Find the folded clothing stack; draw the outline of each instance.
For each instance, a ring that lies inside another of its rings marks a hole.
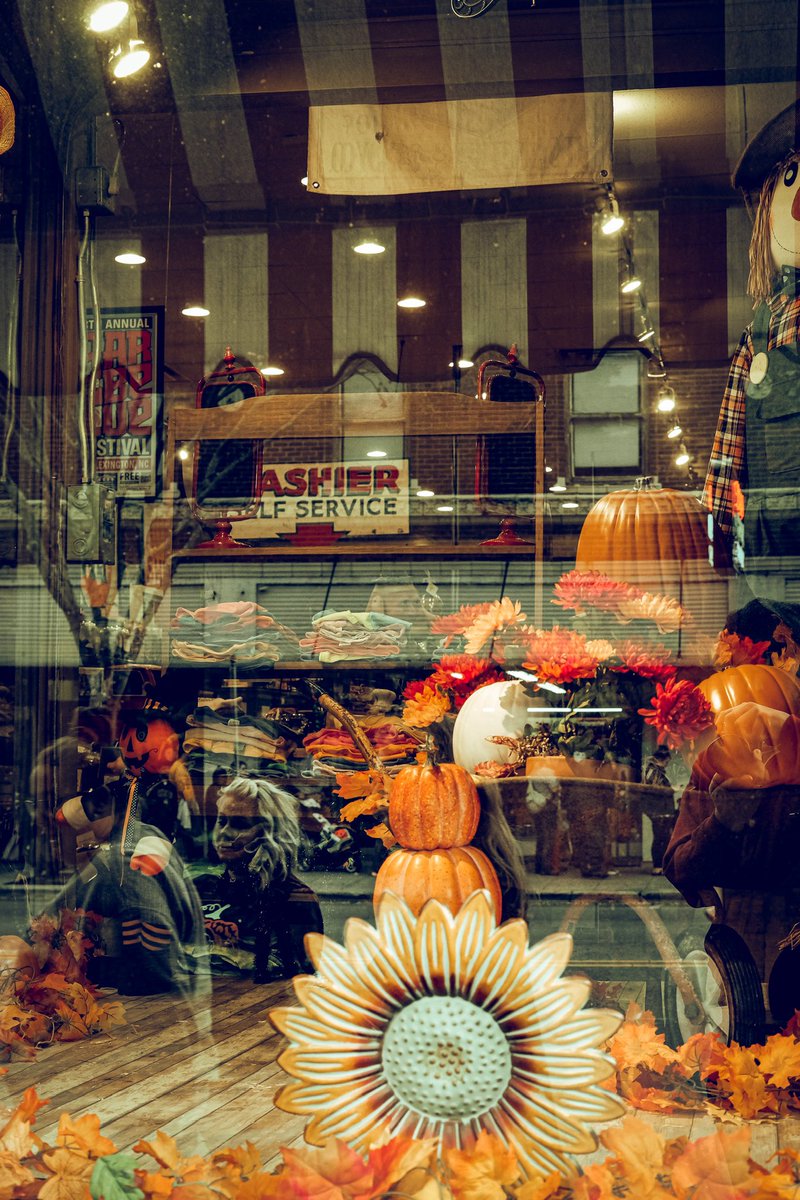
[[[190,662],[205,663],[223,663],[232,659],[243,664],[262,665],[298,655],[298,639],[293,631],[277,622],[266,609],[256,603],[243,601],[209,605],[193,611],[179,607],[171,624],[172,636],[171,650],[174,657]]]
[[[234,775],[244,770],[251,774],[285,774],[287,761],[295,745],[286,729],[276,722],[248,716],[240,698],[227,699],[209,698],[200,701],[197,708],[187,719],[187,730],[183,742],[186,766],[190,773],[211,776],[219,769],[227,775]]]
[[[349,732],[339,727],[326,727],[303,738],[304,748],[324,773],[333,774],[339,771],[350,771],[367,769],[367,764]],[[403,729],[398,719],[387,717],[367,717],[358,721],[384,766],[390,771],[414,761],[419,745],[418,741]]]
[[[349,610],[325,610],[312,617],[312,628],[299,642],[302,651],[324,663],[362,659],[385,658],[400,655],[411,623],[377,612],[353,612]]]

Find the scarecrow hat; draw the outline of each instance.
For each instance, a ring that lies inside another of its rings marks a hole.
[[[0,87],[0,155],[10,149],[14,143],[15,129],[15,112],[13,103],[9,94],[4,88]]]
[[[800,151],[800,99],[771,119],[753,136],[745,148],[732,174],[732,186],[744,190],[746,203],[751,211],[756,207],[761,186],[772,168],[796,149]]]

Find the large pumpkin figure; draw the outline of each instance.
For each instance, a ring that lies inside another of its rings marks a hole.
[[[754,702],[766,708],[800,716],[800,683],[796,677],[783,669],[763,664],[743,664],[713,674],[698,685],[708,701],[716,715],[747,702]]]
[[[132,776],[139,778],[143,774],[167,776],[180,756],[180,739],[169,719],[161,714],[167,711],[155,701],[147,701],[143,709],[125,716],[119,739],[119,748],[127,770]]]
[[[693,767],[693,785],[706,789],[717,785],[732,789],[759,789],[769,787],[797,785],[800,781],[800,718],[747,700],[720,713],[716,721],[716,737],[698,757]]]

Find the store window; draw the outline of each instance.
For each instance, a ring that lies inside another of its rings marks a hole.
[[[641,473],[645,440],[642,403],[643,356],[638,351],[605,351],[595,369],[572,376],[571,396],[570,444],[573,475],[577,478],[589,476],[633,476]]]

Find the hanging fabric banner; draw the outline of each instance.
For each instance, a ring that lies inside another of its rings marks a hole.
[[[308,189],[327,194],[374,195],[612,181],[612,102],[610,93],[583,93],[516,98],[461,100],[427,103],[312,106],[309,111]]]

